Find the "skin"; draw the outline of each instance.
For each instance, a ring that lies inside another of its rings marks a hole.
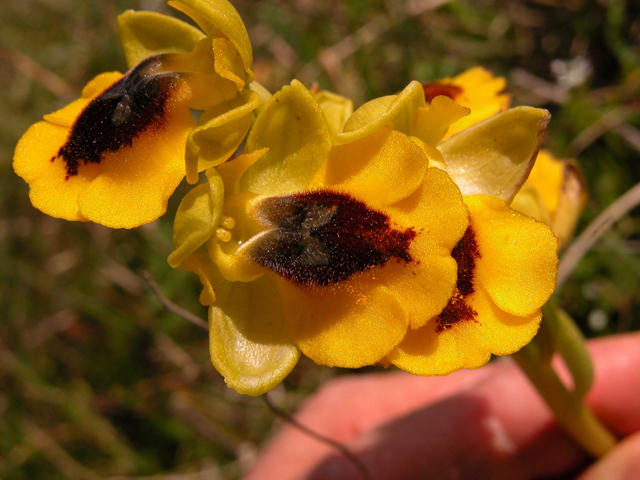
[[[445,377],[417,378],[404,372],[343,377],[328,383],[303,406],[296,416],[299,421],[315,431],[345,444],[361,459],[375,479],[457,479],[538,479],[569,475],[580,480],[640,480],[640,332],[592,341],[589,345],[596,368],[596,381],[586,400],[597,416],[623,440],[617,447],[595,463],[560,429],[536,392],[514,363],[506,358],[474,371],[464,370]],[[304,479],[361,480],[361,476],[351,463],[333,449],[286,425],[263,451],[245,480]]]

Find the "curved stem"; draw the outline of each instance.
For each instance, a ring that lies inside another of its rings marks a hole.
[[[593,376],[593,371],[590,358],[584,344],[584,340],[568,315],[559,313],[553,300],[545,308],[545,315],[541,329],[542,338],[535,337],[531,343],[512,356],[536,388],[565,430],[588,452],[595,457],[600,457],[612,448],[617,441],[614,435],[607,429],[584,403],[583,399],[591,384]],[[551,364],[550,346],[558,348],[574,379],[575,390],[569,391],[561,381]]]
[[[541,325],[541,334],[548,330],[548,336],[552,337],[553,344],[550,352],[543,335],[539,335],[538,345],[545,340],[545,350],[544,360],[549,362],[555,350],[559,353],[572,376],[574,385],[571,393],[583,399],[593,384],[594,370],[590,355],[587,348],[585,339],[571,317],[557,306],[556,300],[552,297],[542,309],[543,315],[543,321]]]
[[[559,308],[556,313],[559,327],[558,349],[573,378],[574,382],[573,394],[580,398],[584,398],[592,386],[594,378],[594,367],[583,336],[581,332],[568,314]]]

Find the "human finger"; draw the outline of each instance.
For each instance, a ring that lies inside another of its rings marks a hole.
[[[494,376],[490,376],[463,392],[457,393],[367,432],[347,444],[378,479],[474,478],[498,478],[525,479],[548,475],[558,475],[578,466],[587,459],[582,451],[555,423],[552,416],[531,385],[514,365]],[[618,432],[626,434],[640,428],[640,411],[637,407],[637,399],[640,394],[640,335],[634,334],[594,341],[590,347],[596,363],[596,380],[589,401],[597,415]],[[342,457],[331,454],[303,478],[310,479],[331,478],[336,480],[361,479],[359,472]]]
[[[623,441],[614,449],[593,465],[579,477],[579,480],[636,480],[640,479],[640,433],[636,433]]]
[[[399,417],[430,403],[467,388],[487,377],[493,375],[503,367],[498,364],[494,364],[479,370],[463,370],[445,377],[423,378],[400,372],[342,377],[331,381],[303,405],[295,417],[297,421],[319,434],[339,442],[347,442],[393,418]],[[334,450],[330,445],[320,442],[291,426],[285,425],[262,453],[245,480],[281,480],[304,472]]]

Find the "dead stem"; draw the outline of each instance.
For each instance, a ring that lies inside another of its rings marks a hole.
[[[373,480],[373,478],[365,465],[350,449],[341,443],[317,433],[296,420],[286,412],[273,404],[266,393],[260,396],[264,402],[272,412],[294,428],[324,444],[331,446],[337,450],[345,457],[349,460],[360,473],[365,480]]]
[[[166,298],[155,281],[153,279],[149,272],[143,272],[141,276],[145,281],[158,300],[164,308],[191,323],[203,329],[208,330],[208,325],[201,318],[177,305]]]
[[[617,221],[634,208],[640,204],[640,182],[619,198],[597,217],[591,223],[582,233],[567,249],[561,260],[558,271],[557,288],[558,290],[572,273],[578,263],[582,258],[602,235]]]

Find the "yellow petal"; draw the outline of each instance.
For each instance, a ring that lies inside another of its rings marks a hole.
[[[377,363],[403,339],[408,326],[408,318],[395,294],[383,286],[378,286],[371,289],[350,291],[345,282],[336,288],[325,287],[313,288],[305,288],[297,286],[285,280],[279,280],[278,284],[282,295],[284,314],[289,326],[293,340],[302,352],[318,364],[351,368],[356,368]]]
[[[199,177],[198,173],[212,167],[223,163],[235,153],[246,135],[253,121],[252,111],[259,105],[260,100],[256,93],[246,91],[233,100],[223,103],[212,109],[204,112],[200,118],[199,125],[191,133],[188,138],[185,158],[187,177],[187,181],[193,184],[197,182]]]
[[[555,158],[547,151],[543,149],[539,152],[535,163],[525,183],[534,187],[541,196],[544,203],[549,213],[553,216],[557,208],[562,191],[564,172],[564,162]]]
[[[247,83],[252,82],[254,76],[252,71],[253,61],[252,48],[246,28],[240,16],[231,3],[226,0],[177,0],[167,2],[172,7],[188,15],[210,36],[217,36],[217,30],[221,31],[234,45],[242,59],[247,76]]]
[[[564,165],[564,177],[561,196],[551,226],[552,230],[558,239],[561,247],[567,244],[573,235],[578,221],[586,205],[588,198],[586,183],[579,166],[577,162],[570,160]]]
[[[550,212],[548,211],[543,199],[537,189],[531,185],[525,183],[510,204],[510,208],[550,226],[551,222]]]
[[[427,251],[414,247],[409,251],[414,261],[407,263],[393,259],[379,269],[372,273],[375,281],[385,285],[389,290],[395,294],[409,316],[410,328],[415,329],[424,326],[444,309],[452,295],[455,287],[457,276],[457,264],[447,251],[442,251],[438,254],[431,251]]]
[[[162,64],[165,70],[177,72],[195,72],[207,74],[215,74],[214,59],[212,49],[212,39],[205,36],[196,42],[192,50],[185,52],[161,55]],[[235,95],[236,91],[234,84],[233,89]]]
[[[424,176],[423,182],[413,194],[400,202],[388,207],[387,210],[396,223],[405,228],[414,228],[418,234],[414,242],[424,250],[429,249],[437,253],[442,250],[450,253],[453,248],[463,235],[468,225],[467,209],[464,203],[460,191],[447,174],[441,170],[429,168]]]
[[[248,153],[265,148],[270,150],[247,170],[241,180],[241,189],[268,195],[286,193],[307,188],[317,171],[325,164],[331,145],[331,136],[323,112],[307,89],[295,79],[291,84],[275,94],[269,99],[256,119],[247,139],[245,150]]]
[[[545,150],[541,150],[534,166],[523,188],[533,189],[543,203],[542,207],[547,213],[546,217],[542,219],[528,211],[519,192],[514,199],[512,208],[542,221],[551,226],[552,230],[557,237],[561,247],[567,243],[572,236],[579,218],[587,202],[587,192],[584,178],[578,164],[575,160],[564,161],[557,159],[549,152]]]
[[[398,95],[383,97],[370,101],[357,109],[344,125],[343,132],[335,137],[334,142],[338,145],[355,141],[366,136],[386,124],[392,123],[397,130],[406,133],[410,132],[416,110],[425,106],[425,101],[423,87],[419,82],[413,81]]]
[[[164,70],[178,73],[185,82],[189,90],[189,107],[196,110],[207,110],[227,101],[233,100],[239,94],[236,84],[232,81],[219,75],[217,71],[212,44],[216,40],[206,37],[197,42],[193,50],[186,53],[165,54],[159,57]],[[219,39],[224,42],[229,42],[225,39]],[[219,69],[224,72],[224,67]]]
[[[443,142],[438,146],[444,157],[447,172],[459,187],[464,195],[484,194],[498,197],[507,201],[511,201],[527,177],[534,163],[544,134],[550,118],[548,111],[529,107],[516,107],[501,113],[465,130]]]
[[[207,247],[210,258],[225,279],[231,282],[252,282],[261,277],[268,271],[254,262],[244,245],[241,246],[235,245],[228,246],[212,237],[207,243]]]
[[[222,276],[208,256],[205,250],[204,254],[197,253],[193,254],[177,267],[197,274],[203,286],[199,299],[202,305],[208,306],[213,304],[216,300],[215,289],[225,280]]]
[[[353,114],[353,102],[347,98],[320,88],[314,89],[313,86],[311,92],[323,111],[328,124],[332,137],[341,133],[346,121]]]
[[[331,151],[327,164],[322,185],[346,191],[374,207],[387,206],[411,195],[420,185],[428,166],[428,159],[422,150],[407,136],[391,129],[383,127],[369,135],[353,142],[336,146]]]
[[[81,214],[92,221],[113,228],[132,228],[155,220],[166,211],[168,199],[185,175],[184,164],[184,148],[187,136],[194,125],[193,118],[189,110],[176,102],[167,104],[165,110],[166,124],[157,131],[147,130],[134,140],[131,147],[123,147],[115,152],[106,152],[100,164],[100,174],[80,195],[78,199]]]
[[[45,121],[41,121],[30,127],[17,144],[15,152],[13,165],[15,172],[30,185],[29,197],[34,207],[51,216],[68,220],[84,221],[88,220],[81,214],[78,205],[78,196],[94,179],[99,174],[99,165],[95,164],[83,165],[78,174],[67,178],[66,163],[57,158],[53,163],[51,159],[57,156],[58,151],[66,141],[70,129],[61,127]]]
[[[243,394],[257,396],[271,389],[281,382],[297,363],[299,356],[299,351],[293,343],[282,315],[279,295],[272,278],[265,277],[249,283],[225,283],[218,290],[218,303],[209,309],[210,345],[210,352],[213,365],[223,375],[228,386]]]
[[[255,263],[248,253],[251,243],[249,242],[262,228],[249,216],[250,206],[256,195],[249,192],[242,192],[231,196],[226,192],[223,215],[233,218],[235,224],[229,231],[231,238],[226,241],[221,241],[214,235],[207,243],[207,249],[212,260],[216,265],[226,280],[236,282],[250,282],[263,275],[267,270]]]
[[[108,72],[97,75],[85,86],[82,92],[82,97],[59,110],[50,114],[44,115],[44,120],[57,125],[70,128],[73,124],[81,112],[91,100],[99,95],[119,80],[123,75],[118,72]]]
[[[487,70],[481,67],[474,67],[451,79],[447,79],[444,83],[450,83],[461,88],[462,92],[454,98],[456,103],[469,108],[472,114],[463,118],[451,126],[445,138],[449,137],[482,121],[487,119],[508,108],[511,100],[510,95],[500,94],[506,88],[506,80],[502,77],[495,77]]]
[[[33,125],[23,136],[16,147],[13,168],[30,186],[30,198],[34,206],[48,215],[69,220],[88,221],[80,212],[78,204],[78,196],[100,172],[96,164],[84,165],[79,174],[68,178],[64,162],[58,160],[51,162],[66,141],[70,130],[77,117],[90,101],[112,85],[123,76],[117,72],[99,74],[84,87],[81,98],[55,112],[44,116],[45,121]]]
[[[406,132],[418,138],[427,145],[434,147],[439,143],[447,132],[450,126],[462,118],[469,115],[469,109],[459,105],[446,96],[436,96],[429,106],[418,108],[414,116],[412,127],[410,132]]]
[[[230,41],[224,38],[216,38],[212,40],[212,45],[214,57],[214,66],[216,73],[222,77],[234,82],[239,92],[244,88],[245,82],[245,73],[243,70],[242,60],[234,46]]]
[[[212,170],[207,182],[197,186],[185,195],[176,213],[173,229],[173,244],[175,249],[168,258],[168,262],[172,267],[176,268],[209,239],[214,234],[219,224],[222,214],[224,199],[224,188],[222,179],[216,172]]]
[[[508,355],[514,353],[530,342],[537,333],[542,318],[541,309],[536,310],[529,315],[519,316],[508,313],[497,306],[483,289],[478,289],[477,291],[465,298],[465,300],[473,310],[477,312],[476,320],[478,328],[477,341],[488,351],[495,355]]]
[[[136,12],[129,9],[118,17],[118,33],[128,67],[132,67],[144,59],[157,54],[171,52],[175,53],[191,51],[199,40],[206,37],[201,31],[184,22],[169,16],[147,11]]]
[[[463,322],[441,332],[436,331],[438,323],[434,320],[418,330],[410,330],[403,341],[386,359],[399,368],[416,375],[427,376],[446,375],[462,368],[472,369],[481,367],[489,361],[491,354],[483,345],[479,345],[476,339],[480,333],[480,326],[472,321]]]
[[[250,153],[246,153],[235,158],[218,166],[217,170],[221,177],[222,177],[227,195],[236,194],[240,192],[240,180],[245,171],[269,150],[265,148]]]
[[[429,169],[425,175],[423,183],[413,195],[387,209],[391,217],[403,228],[413,228],[418,234],[412,242],[409,253],[414,261],[407,264],[403,262],[391,262],[378,272],[375,276],[393,291],[398,292],[401,300],[409,312],[411,328],[418,328],[426,324],[430,319],[439,314],[447,304],[453,292],[456,280],[457,264],[450,255],[452,249],[462,237],[468,225],[467,210],[459,191],[445,172],[438,169]]]
[[[260,105],[256,110],[256,114],[260,113],[264,105],[272,96],[270,92],[263,86],[259,82],[254,81],[249,84],[249,89],[254,92],[257,93],[260,99]]]
[[[558,244],[549,227],[509,208],[505,202],[493,197],[483,196],[464,197],[469,209],[470,221],[475,233],[480,256],[476,261],[474,276],[475,280],[474,284],[485,289],[494,302],[503,310],[514,315],[526,316],[534,313],[547,301],[555,288],[558,261],[557,254]]]
[[[418,330],[410,330],[401,344],[388,356],[388,360],[398,367],[414,374],[425,376],[446,375],[462,368],[472,369],[481,367],[489,361],[491,354],[500,355],[512,354],[531,341],[538,329],[541,318],[539,311],[525,317],[514,316],[499,309],[481,289],[464,299],[476,313],[476,320],[466,320],[439,331],[437,318]]]

